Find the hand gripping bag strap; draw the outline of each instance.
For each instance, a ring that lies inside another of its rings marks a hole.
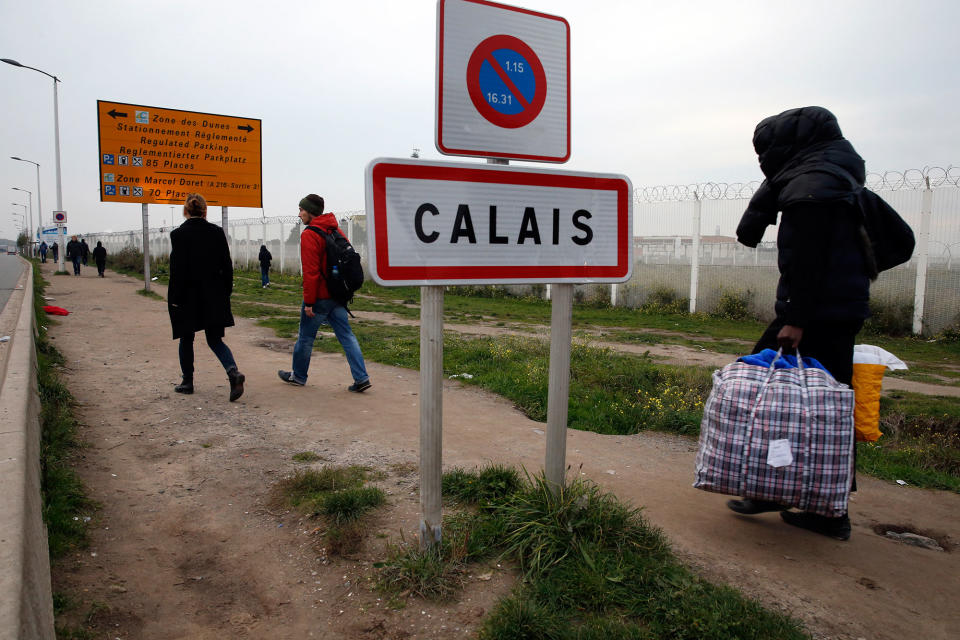
[[[746,429],[744,436],[744,448],[741,461],[741,477],[740,481],[739,494],[743,495],[746,488],[748,473],[748,468],[750,457],[750,452],[753,442],[753,430],[756,414],[761,404],[764,395],[775,372],[775,364],[780,358],[782,354],[782,347],[769,365],[767,374],[757,393]]]

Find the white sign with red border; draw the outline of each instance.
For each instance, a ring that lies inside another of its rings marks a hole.
[[[629,280],[632,268],[632,185],[627,176],[488,165],[383,158],[372,161],[366,169],[366,203],[369,271],[375,281],[385,286],[421,285],[553,283],[611,283]]]
[[[566,162],[570,156],[570,92],[569,25],[563,18],[482,0],[438,0],[438,35],[436,145],[442,154],[529,160],[548,162]]]

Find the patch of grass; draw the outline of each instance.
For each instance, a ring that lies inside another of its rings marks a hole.
[[[444,474],[442,478],[442,494],[455,499],[465,504],[475,505],[500,502],[506,497],[517,492],[522,487],[522,478],[516,469],[498,464],[484,466],[479,472],[471,472],[461,468],[455,468]]]
[[[292,460],[305,463],[317,461],[323,459],[319,455],[314,452],[310,451],[303,452],[298,452],[292,456]]]
[[[639,638],[645,640],[664,638],[689,639],[797,639],[807,637],[794,619],[769,611],[730,588],[712,584],[689,571],[672,554],[663,535],[645,521],[638,509],[622,503],[587,480],[576,479],[559,491],[553,491],[542,475],[523,479],[520,486],[497,502],[479,503],[476,509],[445,518],[443,542],[424,551],[414,547],[398,548],[388,561],[378,564],[381,589],[443,600],[454,596],[470,563],[494,555],[520,565],[525,578],[510,596],[500,601],[483,623],[478,637],[487,639],[518,638],[554,638],[565,640]],[[473,472],[459,470],[445,478],[447,485],[471,496],[485,470]],[[483,543],[471,546],[472,539],[480,539]],[[501,467],[492,477],[503,476]],[[483,549],[474,556],[472,548]]]
[[[416,544],[410,545],[405,544],[394,548],[389,559],[385,562],[373,564],[378,570],[378,586],[382,591],[404,597],[411,595],[433,600],[444,601],[451,599],[458,593],[463,584],[464,572],[461,564],[452,560],[449,554],[450,546],[441,544],[421,549]]]
[[[320,512],[329,518],[335,524],[340,525],[344,523],[358,520],[370,510],[385,503],[385,494],[381,489],[374,487],[356,487],[328,492],[318,502]]]
[[[145,289],[138,289],[137,292],[140,295],[154,300],[163,301],[166,299],[159,294],[153,291],[149,291]]]
[[[81,445],[77,433],[77,422],[73,412],[74,400],[66,386],[60,381],[58,370],[64,363],[63,357],[46,337],[46,332],[41,330],[36,335],[38,389],[40,397],[41,448],[40,452],[42,508],[47,531],[50,557],[55,560],[73,549],[85,547],[88,541],[88,519],[97,509],[96,503],[87,496],[85,488],[72,467],[73,456]],[[34,317],[42,318],[43,296],[47,283],[39,272],[39,267],[34,263]]]
[[[363,519],[369,512],[385,503],[385,494],[380,488],[364,486],[371,474],[368,469],[358,466],[327,466],[320,469],[299,470],[292,476],[280,481],[274,488],[275,500],[283,502],[313,517],[321,516],[328,525],[324,538],[328,550],[332,553],[353,553],[361,547],[368,531]]]
[[[914,486],[960,492],[960,399],[900,392],[881,397],[881,411],[880,430],[884,434],[876,443],[857,443],[857,469],[888,481],[903,480]]]

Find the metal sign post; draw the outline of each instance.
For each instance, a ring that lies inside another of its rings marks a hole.
[[[144,272],[144,290],[150,292],[150,257],[149,234],[148,211],[148,204],[142,203],[142,224],[143,244]]]

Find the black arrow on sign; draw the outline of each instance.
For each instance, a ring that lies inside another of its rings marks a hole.
[[[115,119],[118,117],[128,117],[128,113],[118,112],[114,109],[111,109],[108,113],[111,117]]]
[[[237,126],[237,128],[241,130],[246,130],[248,133],[253,131],[253,127],[249,125],[245,125],[243,126]]]

